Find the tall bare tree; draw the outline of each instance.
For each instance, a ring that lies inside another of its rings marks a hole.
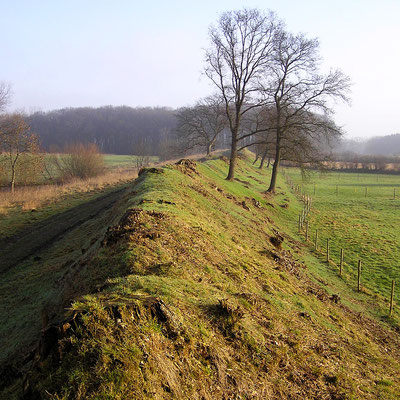
[[[224,104],[220,96],[210,96],[202,100],[198,101],[194,107],[184,107],[179,110],[177,114],[177,132],[182,146],[185,151],[190,150],[197,147],[201,147],[205,149],[207,156],[211,154],[218,136],[227,126],[227,122]]]
[[[232,137],[231,144],[231,151],[228,180],[233,180],[238,148],[238,143],[242,140],[253,135],[254,131],[241,130],[242,117],[251,110],[262,105],[259,94],[260,82],[265,76],[264,71],[270,63],[274,48],[274,38],[281,25],[273,13],[269,12],[265,14],[256,9],[243,9],[245,10],[226,12],[222,14],[218,22],[217,26],[210,28],[209,34],[211,45],[206,54],[206,63],[205,74],[217,88],[223,99],[227,118]]]
[[[320,60],[318,39],[307,39],[303,34],[295,35],[282,31],[276,43],[274,59],[268,72],[269,80],[263,90],[267,103],[271,108],[271,124],[267,131],[274,131],[275,148],[274,161],[271,179],[268,191],[275,192],[276,180],[283,150],[287,152],[304,152],[307,148],[306,143],[310,144],[320,141],[328,142],[330,137],[336,137],[342,133],[329,117],[333,114],[332,102],[337,100],[348,102],[348,94],[350,86],[350,81],[348,77],[338,70],[332,71],[326,75],[320,74],[319,70]],[[318,148],[314,146],[314,150]]]

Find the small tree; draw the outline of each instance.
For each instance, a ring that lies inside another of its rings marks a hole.
[[[7,105],[10,101],[11,93],[11,86],[3,82],[0,82],[0,112],[3,112]]]
[[[0,148],[2,155],[3,161],[8,164],[10,173],[10,183],[11,191],[14,192],[15,184],[17,176],[17,171],[23,169],[33,169],[34,164],[41,163],[41,158],[39,154],[39,145],[37,136],[30,131],[29,125],[25,122],[24,118],[21,114],[15,113],[13,114],[5,114],[0,117]]]
[[[150,162],[149,151],[149,147],[146,143],[144,139],[143,139],[137,143],[136,144],[133,150],[134,155],[136,156],[135,161],[135,166],[138,171],[142,168],[148,166]]]
[[[210,96],[201,100],[193,107],[184,107],[179,110],[177,116],[178,122],[176,132],[183,150],[186,151],[191,150],[197,147],[201,147],[205,149],[207,157],[211,154],[218,136],[227,126],[227,122],[224,104],[221,98],[217,96]]]

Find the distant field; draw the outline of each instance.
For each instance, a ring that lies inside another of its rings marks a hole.
[[[344,278],[352,285],[356,285],[357,263],[360,258],[362,262],[362,285],[369,291],[381,294],[387,299],[390,295],[392,278],[396,281],[397,288],[395,299],[400,300],[400,198],[400,176],[393,176],[377,174],[338,173],[340,172],[324,173],[314,172],[303,182],[300,172],[295,169],[288,169],[287,173],[295,183],[301,185],[304,191],[313,198],[313,206],[309,221],[311,241],[315,236],[315,230],[319,229],[319,245],[321,253],[326,250],[326,238],[330,237],[331,257],[335,263],[339,265],[340,249],[344,248],[345,273]]]
[[[53,160],[59,156],[57,154],[48,153],[43,154],[44,164],[44,168],[37,168],[33,174],[31,170],[25,169],[23,172],[17,171],[17,186],[34,185],[41,185],[50,183],[60,178],[60,172]],[[138,167],[138,156],[132,155],[120,155],[104,154],[105,173],[116,170],[131,170]],[[0,187],[5,187],[9,186],[10,178],[10,173],[7,162],[0,163]],[[159,161],[159,157],[155,156],[149,156],[144,159],[140,158],[139,162],[150,163],[156,163]],[[1,169],[5,164],[6,168]]]
[[[136,161],[138,157],[139,156],[129,155],[114,155],[106,154],[108,155],[104,155],[104,160],[107,167],[112,168],[127,168],[136,167]],[[154,163],[158,162],[159,158],[156,156],[150,156],[149,158],[149,162]]]

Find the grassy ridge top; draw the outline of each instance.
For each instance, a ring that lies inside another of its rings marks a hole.
[[[55,399],[234,399],[374,399],[378,398],[395,399],[400,395],[400,350],[398,336],[392,331],[350,309],[308,277],[305,265],[298,259],[306,249],[293,236],[287,221],[296,219],[300,206],[281,180],[278,184],[278,194],[272,198],[264,195],[269,173],[255,169],[247,159],[239,160],[237,179],[233,182],[224,181],[227,165],[223,158],[196,164],[189,162],[148,170],[140,176],[124,216],[118,225],[109,229],[100,251],[76,277],[76,282],[98,285],[96,293],[85,295],[73,304],[69,319],[61,326],[48,328],[35,355],[36,368],[25,384],[26,397],[45,396]]]

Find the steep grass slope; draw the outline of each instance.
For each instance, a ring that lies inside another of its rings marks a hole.
[[[64,324],[46,328],[24,382],[24,398],[80,399],[395,399],[400,397],[400,350],[398,333],[377,321],[366,317],[342,304],[339,296],[332,295],[308,277],[307,267],[297,259],[306,248],[292,237],[289,228],[282,227],[284,216],[297,215],[298,203],[280,181],[281,192],[272,198],[263,195],[266,185],[266,173],[258,171],[246,160],[241,160],[238,167],[238,179],[234,182],[224,181],[227,165],[223,158],[196,164],[188,161],[176,165],[147,170],[140,176],[124,216],[118,225],[109,229],[99,252],[75,277],[76,287],[86,294],[73,304]]]

